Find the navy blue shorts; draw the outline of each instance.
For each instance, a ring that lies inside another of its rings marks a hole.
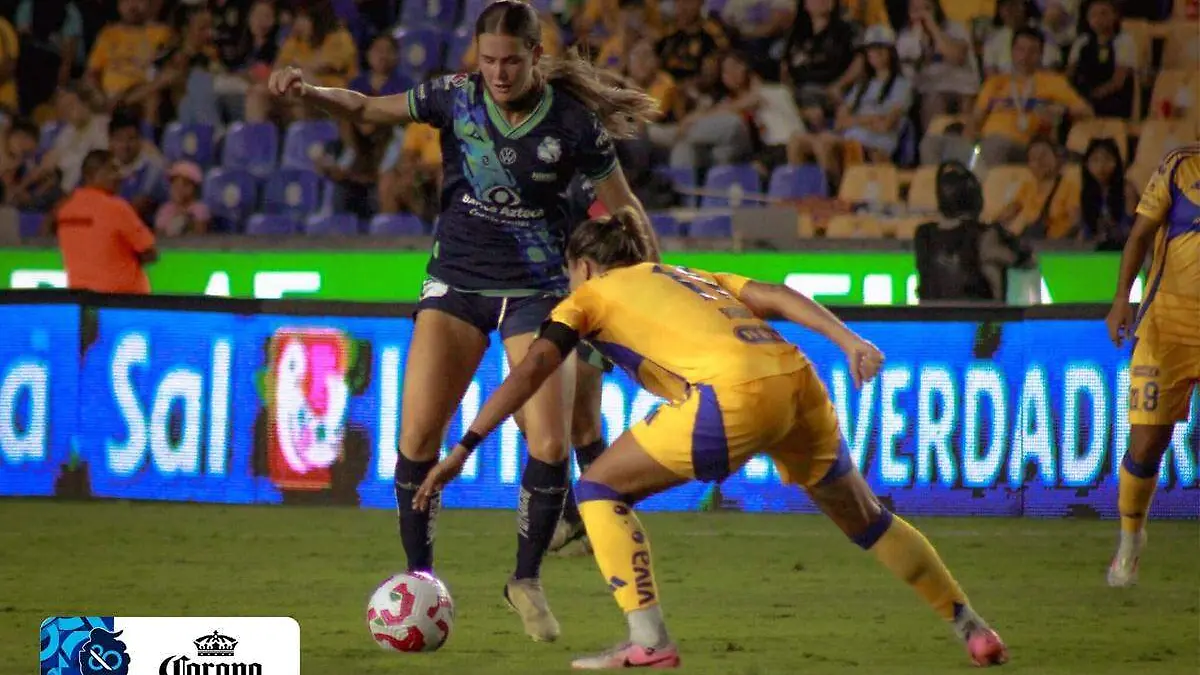
[[[428,309],[441,311],[471,324],[487,337],[494,331],[499,331],[502,340],[519,335],[536,332],[563,296],[559,294],[549,293],[518,297],[500,297],[459,290],[433,279],[427,279],[416,312]]]
[[[459,290],[434,279],[426,279],[416,311],[434,309],[448,314],[471,324],[487,337],[494,331],[499,331],[502,341],[514,336],[536,332],[565,295],[551,292],[523,297],[499,297]],[[579,359],[609,373],[614,366],[586,341],[581,341],[576,351]]]

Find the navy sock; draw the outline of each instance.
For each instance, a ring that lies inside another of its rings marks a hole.
[[[568,462],[552,466],[530,456],[523,473],[518,512],[518,546],[515,579],[539,578],[540,566],[552,538],[554,530],[562,513],[567,487]]]
[[[427,511],[415,511],[412,506],[413,497],[418,489],[432,469],[438,463],[436,459],[423,462],[415,462],[401,454],[398,458],[395,473],[395,491],[397,502],[400,534],[407,561],[407,570],[411,572],[420,571],[432,571],[433,563],[433,547],[436,519],[441,506],[441,494],[431,500]]]
[[[598,440],[591,443],[575,448],[576,459],[581,475],[586,472],[588,467],[600,456],[606,448],[604,440]],[[582,520],[574,494],[573,483],[569,482],[563,512],[563,519],[573,525],[581,524]]]

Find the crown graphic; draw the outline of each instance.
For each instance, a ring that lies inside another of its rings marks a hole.
[[[210,635],[206,635],[194,640],[198,656],[204,657],[225,656],[233,656],[238,642],[235,638],[220,634],[217,630]]]

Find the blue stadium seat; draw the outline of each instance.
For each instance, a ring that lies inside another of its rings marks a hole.
[[[458,14],[458,0],[402,0],[400,24],[408,26],[422,26],[426,25],[447,28],[453,26]]]
[[[276,214],[256,214],[249,219],[246,228],[246,234],[254,236],[287,236],[295,234],[299,231],[298,223],[294,218],[288,215]]]
[[[660,175],[670,180],[676,189],[682,188],[695,189],[696,185],[696,178],[694,170],[690,168],[682,167],[678,168],[666,166],[656,167],[655,171]],[[696,198],[691,195],[684,195],[682,203],[687,206],[696,206]]]
[[[43,123],[40,129],[40,134],[38,148],[40,154],[50,149],[62,128],[64,124],[54,121]]]
[[[442,63],[442,56],[447,38],[446,31],[439,27],[400,28],[392,33],[397,42],[400,58],[400,69],[415,80],[422,80]]]
[[[732,237],[732,222],[730,217],[726,216],[708,216],[693,220],[690,224],[688,231],[690,237],[701,238],[728,238]]]
[[[331,120],[294,121],[288,128],[284,139],[281,167],[310,170],[315,169],[315,160],[325,155],[327,145],[337,141],[340,136],[337,124]]]
[[[24,238],[38,237],[41,233],[41,226],[47,214],[40,212],[30,212],[22,211],[19,215],[19,237]]]
[[[184,125],[178,122],[172,122],[165,129],[162,142],[164,156],[171,162],[183,160],[194,162],[202,168],[208,168],[214,161],[214,128],[209,125]]]
[[[359,232],[359,223],[357,217],[352,214],[341,213],[336,214],[312,216],[305,220],[305,234],[312,236],[357,236]]]
[[[253,123],[235,122],[229,129],[224,139],[222,153],[222,166],[226,168],[244,169],[263,177],[276,169],[280,143],[278,129],[271,123]]]
[[[263,211],[270,214],[287,214],[299,217],[304,217],[317,211],[320,205],[321,179],[315,172],[301,169],[279,169],[268,177],[264,186]]]
[[[768,191],[768,196],[784,199],[799,199],[809,197],[828,197],[828,183],[820,167],[814,164],[805,165],[788,165],[777,167],[772,174],[769,184]]]
[[[758,175],[755,169],[748,165],[721,165],[710,168],[704,186],[705,191],[710,192],[730,194],[739,189],[743,192],[760,192],[761,187]],[[701,207],[726,207],[730,205],[730,199],[725,197],[711,196],[705,195],[701,201]]]
[[[202,190],[203,201],[207,204],[214,218],[214,229],[220,231],[235,232],[239,230],[241,224],[257,206],[258,196],[258,181],[254,175],[243,169],[232,169],[214,168],[208,172]]]
[[[657,235],[664,237],[672,237],[681,236],[682,230],[679,222],[672,216],[665,214],[651,214],[650,217],[652,226]]]
[[[428,233],[430,229],[417,216],[410,214],[378,214],[371,219],[368,229],[371,235],[382,236],[422,236]]]
[[[443,67],[449,71],[457,71],[461,69],[463,59],[472,46],[473,40],[473,26],[460,26],[449,35]]]

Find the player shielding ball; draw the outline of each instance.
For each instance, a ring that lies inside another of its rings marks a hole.
[[[634,212],[625,211],[585,223],[572,234],[567,251],[573,293],[555,309],[527,355],[492,395],[453,452],[432,471],[415,497],[420,509],[456,474],[481,440],[528,399],[559,367],[582,337],[637,378],[643,387],[671,401],[625,432],[588,470],[575,489],[597,563],[628,620],[629,641],[601,654],[573,661],[574,668],[677,667],[681,659],[666,630],[653,571],[649,538],[631,507],[639,500],[693,479],[720,482],[760,451],[772,457],[784,481],[805,488],[815,503],[854,541],[910,586],[956,630],[977,665],[999,664],[1008,660],[1005,645],[974,610],[930,543],[906,521],[884,509],[852,463],[831,400],[808,359],[762,319],[777,315],[825,335],[846,352],[856,384],[874,377],[883,362],[882,354],[821,306],[783,286],[647,262],[647,247]]]
[[[617,87],[617,81],[580,58],[544,59],[537,11],[523,2],[501,0],[486,7],[474,24],[479,72],[442,77],[395,96],[369,97],[347,90],[309,85],[295,67],[274,72],[268,85],[274,95],[296,97],[342,119],[359,124],[391,126],[423,121],[439,129],[444,168],[440,219],[406,359],[395,483],[401,537],[410,571],[432,571],[436,508],[412,510],[413,495],[437,461],[445,431],[488,347],[490,333],[498,330],[510,362],[521,360],[534,340],[536,330],[568,290],[564,250],[573,210],[565,192],[578,173],[589,179],[605,208],[642,210],[617,161],[612,138],[631,136],[656,113],[657,103],[641,91]],[[533,391],[517,417],[531,454],[522,474],[516,570],[504,588],[504,598],[521,617],[527,634],[539,641],[555,640],[561,631],[540,586],[540,567],[562,511],[567,486],[569,407],[574,397],[571,367]]]
[[[1147,186],[1137,208],[1137,216],[1123,253],[1116,293],[1107,321],[1111,338],[1118,347],[1131,338],[1133,345],[1130,369],[1129,411],[1130,435],[1128,449],[1120,468],[1118,505],[1121,522],[1120,540],[1106,577],[1110,586],[1126,587],[1137,583],[1139,561],[1147,541],[1145,525],[1158,480],[1159,468],[1177,422],[1187,419],[1194,390],[1200,382],[1200,144],[1191,144],[1168,153]],[[1147,289],[1135,320],[1129,297],[1131,287],[1152,244],[1154,256]]]

